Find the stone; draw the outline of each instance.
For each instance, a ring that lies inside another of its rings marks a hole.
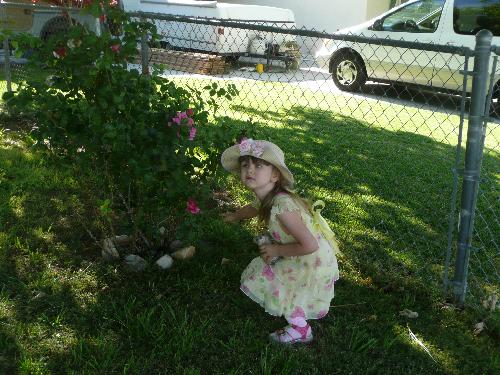
[[[180,249],[171,254],[172,257],[178,260],[186,260],[194,256],[195,252],[195,247],[193,246],[189,246]]]
[[[130,236],[126,235],[118,235],[114,237],[113,242],[114,240],[115,245],[123,246],[127,245],[131,242],[132,238]]]
[[[231,260],[227,258],[225,258],[223,257],[221,261],[221,265],[225,265],[231,262]]]
[[[130,254],[125,257],[124,260],[126,267],[131,271],[136,272],[140,272],[147,268],[147,262],[143,258],[139,256],[134,254]]]
[[[418,318],[418,313],[410,310],[409,309],[405,309],[401,311],[400,310],[399,315],[402,316],[412,319]]]
[[[116,261],[120,259],[120,256],[117,250],[114,242],[112,238],[107,238],[102,241],[102,249],[101,254],[104,260],[109,262]]]
[[[183,244],[182,241],[178,240],[175,240],[171,242],[169,246],[171,250],[177,250],[181,248],[182,248]]]
[[[156,261],[155,264],[160,268],[165,270],[171,268],[173,264],[173,260],[171,256],[167,254],[165,254]]]

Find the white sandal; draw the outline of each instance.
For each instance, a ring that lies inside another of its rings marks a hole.
[[[290,325],[289,325],[284,328],[269,334],[269,338],[271,342],[277,343],[285,345],[301,344],[305,344],[310,343],[313,339],[312,331],[310,326],[308,326],[307,332],[304,336],[298,331]]]

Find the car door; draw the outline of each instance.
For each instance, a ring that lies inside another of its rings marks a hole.
[[[442,21],[443,31],[440,36],[440,44],[458,46],[463,46],[474,49],[476,41],[475,34],[482,29],[489,29],[494,35],[492,43],[495,45],[500,45],[500,0],[450,0],[447,5],[448,7],[446,14]],[[459,72],[464,69],[464,59],[458,56],[454,56],[450,54],[442,53],[436,57],[435,64],[436,73],[433,78],[432,85],[436,87],[454,90],[461,90],[463,85],[463,75]],[[473,59],[470,59],[468,70],[473,70]],[[470,91],[472,77],[469,77],[469,81],[467,85],[467,91]]]
[[[445,0],[418,0],[409,2],[406,6],[401,7],[379,19],[369,28],[373,37],[424,43],[438,43],[441,30],[439,26]],[[399,47],[382,46],[371,44],[363,48],[362,55],[366,64],[368,76],[381,80],[400,81],[425,85],[431,85],[434,69],[434,58],[437,53]]]

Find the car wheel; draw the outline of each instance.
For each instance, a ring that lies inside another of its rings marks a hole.
[[[359,91],[366,81],[366,72],[362,60],[352,53],[343,52],[336,55],[332,58],[331,66],[332,78],[336,86],[343,91],[351,91],[349,92]]]
[[[70,27],[68,20],[64,17],[55,17],[46,23],[43,28],[40,34],[40,39],[46,43],[51,37],[59,35],[63,35],[67,33]],[[78,24],[73,18],[73,24]]]

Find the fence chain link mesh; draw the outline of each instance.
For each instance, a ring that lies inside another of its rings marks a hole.
[[[358,36],[338,36],[313,30],[297,29],[290,23],[272,23],[259,21],[240,23],[212,19],[145,14],[135,14],[138,20],[155,23],[161,42],[143,44],[142,59],[150,66],[161,64],[162,77],[201,91],[213,81],[223,88],[233,84],[239,91],[238,97],[231,99],[219,98],[216,117],[225,118],[242,128],[249,123],[254,124],[260,135],[277,141],[285,150],[290,168],[297,174],[299,187],[328,204],[324,213],[343,245],[342,249],[353,266],[366,275],[391,275],[389,279],[380,278],[380,288],[390,290],[395,279],[401,286],[411,281],[435,292],[447,287],[453,273],[460,197],[468,112],[473,62],[472,52],[464,48],[389,40],[371,40]],[[495,90],[490,115],[484,122],[484,151],[468,280],[469,303],[476,306],[487,297],[499,293],[499,195],[499,119],[498,86]],[[22,69],[11,72],[14,81],[23,79]],[[130,68],[141,69],[141,52]],[[449,90],[429,90],[428,86],[441,86]],[[287,149],[301,149],[301,154],[287,153]]]

